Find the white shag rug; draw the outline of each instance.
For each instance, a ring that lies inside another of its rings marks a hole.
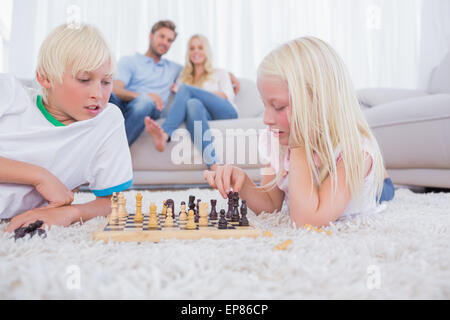
[[[5,232],[6,224],[0,225],[0,299],[239,299],[450,299],[450,193],[417,194],[401,188],[384,212],[368,217],[359,217],[346,221],[340,221],[328,228],[332,235],[303,229],[293,230],[286,212],[256,216],[250,211],[249,220],[263,231],[270,230],[274,236],[268,237],[215,240],[166,240],[159,243],[106,243],[93,241],[93,233],[105,220],[102,216],[67,228],[55,227],[48,231],[47,239],[36,237],[15,241]],[[193,189],[184,191],[141,191],[144,197],[143,208],[148,208],[150,201],[159,203],[168,198],[174,199],[176,206],[191,194],[203,200],[218,199],[218,208],[225,208],[226,204],[217,191],[206,189]],[[91,193],[76,193],[75,203],[85,202],[95,198]],[[128,191],[128,210],[134,210],[136,191]],[[290,239],[293,243],[283,251],[274,250],[275,246]]]

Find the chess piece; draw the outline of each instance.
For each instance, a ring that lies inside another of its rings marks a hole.
[[[249,226],[249,222],[246,216],[247,214],[247,209],[246,200],[242,200],[241,211],[241,219],[239,221],[239,226]]]
[[[239,204],[239,197],[237,192],[234,192],[233,197],[233,209],[231,219],[232,222],[239,222],[239,208],[238,210]]]
[[[166,200],[163,201],[163,206],[161,214],[161,215],[164,219],[167,213],[167,207]]]
[[[173,214],[172,218],[175,218],[174,213],[175,215],[174,205],[174,201],[172,199],[168,199],[167,201],[166,199],[167,208],[171,208],[172,210],[172,216]]]
[[[199,205],[199,226],[203,227],[208,226],[208,214],[207,210],[208,204],[207,202],[200,202]]]
[[[195,215],[195,205],[194,200],[195,202],[195,196],[190,195],[189,197],[189,201],[188,206],[189,210],[193,210]]]
[[[198,223],[199,221],[200,216],[199,213],[199,204],[201,201],[201,199],[197,199],[196,210],[194,211],[195,215],[195,222]]]
[[[143,221],[142,206],[142,198],[143,198],[141,194],[139,193],[137,193],[136,198],[136,213],[134,219],[135,222],[141,222]]]
[[[181,203],[181,211],[179,215],[179,221],[185,221],[187,220],[186,209],[186,205],[184,201],[182,202]]]
[[[116,193],[114,192],[112,197],[111,198],[111,207],[110,222],[109,220],[110,225],[114,225],[118,223],[119,222],[118,207],[118,198]]]
[[[218,216],[216,209],[217,200],[214,199],[210,201],[211,203],[211,211],[209,216],[210,220],[217,220]]]
[[[233,211],[233,193],[234,192],[230,191],[227,196],[228,198],[228,210],[226,214],[226,218],[229,219],[230,219]]]
[[[159,227],[159,223],[156,210],[156,207],[154,203],[153,202],[150,206],[150,209],[148,227],[150,229],[156,229]]]
[[[226,210],[222,209],[220,211],[220,218],[218,222],[218,229],[227,229],[227,225],[228,223],[225,217],[225,211]]]
[[[194,215],[194,211],[193,210],[189,210],[188,215],[188,221],[185,227],[185,228],[189,230],[193,230],[197,228],[197,226],[194,220],[195,219]]]
[[[123,193],[121,191],[118,196],[118,203],[119,207],[118,208],[119,218],[126,218],[128,215],[126,208],[126,199]]]
[[[166,227],[173,227],[174,223],[172,212],[172,208],[170,207],[168,207],[167,210],[167,216],[165,220],[164,225]]]

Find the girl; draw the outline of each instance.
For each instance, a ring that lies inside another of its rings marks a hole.
[[[393,186],[389,178],[383,181],[385,174],[381,153],[361,110],[347,71],[342,61],[331,47],[321,40],[311,37],[304,37],[288,42],[266,56],[258,68],[257,86],[265,106],[264,122],[268,127],[268,134],[279,140],[280,147],[279,154],[268,142],[263,144],[271,160],[261,181],[262,187],[256,187],[242,169],[228,165],[217,167],[215,172],[205,170],[204,175],[207,182],[225,197],[232,187],[255,213],[280,211],[284,200],[288,204],[291,218],[298,228],[306,224],[317,226],[327,225],[341,217],[361,213],[367,214],[375,210],[379,201],[393,199]]]
[[[183,121],[186,121],[186,127],[190,134],[192,141],[194,141],[194,127],[195,121],[201,121],[201,136],[203,139],[203,133],[209,129],[208,120],[214,120],[233,119],[238,117],[236,107],[233,102],[234,98],[234,93],[231,81],[228,72],[218,69],[213,69],[211,62],[211,53],[208,40],[203,35],[193,35],[188,42],[188,49],[186,57],[186,66],[181,72],[179,79],[172,89],[176,93],[174,101],[168,113],[167,119],[161,127],[148,116],[145,120],[147,132],[152,136],[157,150],[163,152],[167,142],[174,131],[180,126]],[[210,155],[204,155],[204,151],[212,141],[201,141],[201,145],[196,147],[201,150],[204,159],[209,169],[214,170],[218,161],[213,148]]]

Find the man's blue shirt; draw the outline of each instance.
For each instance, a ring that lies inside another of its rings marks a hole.
[[[174,83],[183,67],[177,63],[164,59],[160,59],[159,63],[155,63],[153,59],[145,55],[137,53],[133,56],[126,56],[120,59],[118,63],[118,71],[116,79],[123,81],[127,90],[144,94],[153,93],[157,93],[161,98],[166,106],[169,98],[171,85]]]

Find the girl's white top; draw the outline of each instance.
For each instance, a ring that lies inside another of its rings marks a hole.
[[[374,190],[375,186],[374,181],[374,171],[371,167],[364,181],[364,187],[362,199],[360,206],[357,205],[356,201],[352,198],[343,212],[340,217],[340,220],[342,218],[359,214],[371,214],[379,211],[379,206],[374,196]],[[274,143],[275,139],[268,128],[261,137],[259,146],[261,154],[267,163],[274,169],[277,175],[280,170],[278,152],[275,151],[277,143]],[[277,183],[278,188],[285,193],[284,203],[289,209],[289,174],[290,152],[289,148],[286,149],[284,160],[284,173],[280,180]],[[372,160],[372,165],[374,160],[373,147],[369,140],[365,139],[363,145],[363,150]],[[334,152],[336,163],[340,160],[342,156],[339,145]],[[316,168],[320,168],[320,161],[318,156],[314,153],[314,161]]]

